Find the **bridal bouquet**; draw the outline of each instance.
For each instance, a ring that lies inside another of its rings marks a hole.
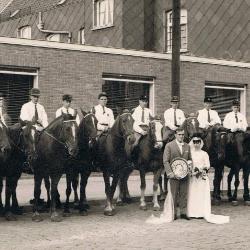
[[[192,175],[195,176],[196,176],[197,180],[198,178],[202,178],[202,180],[206,180],[207,175],[208,171],[208,169],[206,168],[200,169],[196,167],[193,169]]]

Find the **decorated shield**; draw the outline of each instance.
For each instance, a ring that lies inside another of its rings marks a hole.
[[[186,160],[183,158],[177,157],[179,158],[175,158],[170,164],[170,166],[174,174],[176,179],[182,179],[186,177],[189,172],[189,166],[187,160]]]

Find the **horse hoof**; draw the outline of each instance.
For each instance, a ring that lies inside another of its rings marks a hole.
[[[80,210],[79,213],[81,216],[88,216],[88,212],[85,210]]]
[[[250,200],[248,200],[243,203],[247,206],[250,206]]]
[[[113,210],[107,210],[109,211],[104,211],[104,215],[107,216],[113,216],[115,214]]]
[[[116,202],[116,205],[119,206],[124,206],[126,204],[122,203],[124,202],[120,200]]]
[[[233,200],[232,203],[233,206],[238,206],[238,204],[239,204],[237,200]]]
[[[36,213],[34,213],[32,217],[32,221],[36,222],[40,222],[43,221],[42,216],[41,218],[40,214]]]
[[[153,206],[153,211],[160,211],[160,207],[158,206],[154,207]]]
[[[90,209],[90,205],[86,203],[84,205],[83,203],[83,208],[87,210]]]
[[[17,219],[11,212],[7,212],[5,215],[5,219],[8,221],[17,221]]]
[[[140,209],[144,211],[146,211],[147,210],[147,206],[145,205],[140,205]]]
[[[79,209],[79,202],[74,202],[73,205],[74,210],[75,209]]]
[[[52,213],[51,217],[51,221],[54,222],[61,222],[62,221],[62,217],[59,215],[57,214],[53,215]]]

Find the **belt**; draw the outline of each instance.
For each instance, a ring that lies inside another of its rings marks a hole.
[[[109,125],[105,123],[100,123],[100,125],[107,126]]]

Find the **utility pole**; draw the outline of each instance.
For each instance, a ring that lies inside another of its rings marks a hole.
[[[181,45],[180,28],[180,0],[172,0],[173,7],[172,12],[172,19],[173,17],[172,24],[173,22],[172,31],[172,73],[171,88],[171,92],[172,96],[176,96],[180,97],[180,49]]]

